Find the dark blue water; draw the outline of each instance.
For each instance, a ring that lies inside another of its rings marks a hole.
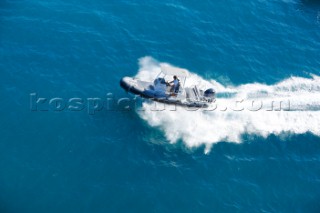
[[[1,72],[0,85],[1,126],[0,133],[0,212],[216,212],[320,212],[320,130],[319,111],[299,115],[295,121],[304,128],[292,128],[288,132],[283,125],[265,134],[260,130],[244,132],[239,141],[222,140],[212,146],[209,153],[204,154],[204,145],[199,138],[199,146],[189,147],[182,135],[173,145],[164,127],[149,125],[136,110],[126,110],[118,105],[94,112],[87,109],[100,103],[98,99],[129,97],[119,86],[119,79],[126,75],[133,76],[139,71],[138,61],[140,57],[150,56],[157,60],[185,68],[207,80],[214,79],[226,86],[239,86],[252,83],[272,85],[295,76],[305,80],[320,75],[320,9],[318,1],[283,0],[259,1],[254,0],[178,1],[174,0],[156,1],[49,0],[45,1],[25,0],[1,0],[0,5],[0,68]],[[70,98],[81,98],[80,109],[68,108]],[[47,99],[43,104],[34,102],[34,96]],[[178,135],[184,127],[183,122],[175,131]],[[52,98],[59,98],[49,104]],[[269,130],[268,124],[261,123]]]

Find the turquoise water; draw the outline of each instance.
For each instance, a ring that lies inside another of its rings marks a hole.
[[[69,0],[65,1],[1,0],[0,34],[1,38],[0,57],[1,130],[0,149],[0,212],[246,212],[320,212],[320,94],[320,7],[317,1],[284,0],[260,1],[255,0],[241,1],[230,0],[204,1],[135,1]],[[160,63],[168,63],[174,66],[187,69],[191,74],[215,85],[217,92],[241,93],[248,97],[263,97],[269,101],[281,96],[290,100],[294,107],[292,111],[260,112],[253,114],[216,111],[204,117],[202,112],[149,112],[150,102],[128,111],[121,105],[100,108],[100,99],[106,102],[108,97],[115,100],[131,97],[120,88],[119,81],[123,76],[147,75],[142,72],[157,67]],[[46,98],[45,104],[35,102],[39,98]],[[79,98],[74,102],[67,102],[72,98]],[[80,98],[83,102],[76,104]]]

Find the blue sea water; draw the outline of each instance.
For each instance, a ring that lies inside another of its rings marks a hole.
[[[120,107],[91,113],[87,109],[76,111],[66,109],[59,111],[51,104],[38,105],[34,109],[33,93],[39,98],[59,98],[65,103],[71,98],[82,98],[87,105],[87,98],[105,98],[110,96],[120,98],[129,96],[118,86],[121,76],[135,76],[139,69],[138,60],[146,56],[158,61],[185,68],[207,80],[213,79],[227,87],[256,84],[275,85],[292,77],[308,88],[308,80],[320,76],[320,10],[319,1],[287,0],[250,0],[242,1],[228,0],[202,1],[188,0],[184,1],[172,0],[156,1],[104,0],[48,0],[44,1],[26,0],[1,0],[0,5],[0,71],[0,105],[1,109],[0,140],[0,212],[201,212],[320,212],[320,136],[319,111],[315,110],[309,114],[294,114],[298,127],[284,131],[284,124],[278,124],[279,132],[273,130],[265,134],[260,130],[253,133],[244,129],[240,141],[220,140],[212,145],[209,152],[205,153],[200,133],[192,136],[200,146],[190,146],[182,135],[173,143],[165,126],[173,123],[150,125],[137,110],[124,110]],[[174,132],[181,135],[186,124],[182,123]],[[319,88],[315,93],[309,92],[319,98]],[[224,122],[232,122],[232,117]]]

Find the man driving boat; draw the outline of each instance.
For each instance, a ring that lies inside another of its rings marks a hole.
[[[170,89],[170,91],[172,94],[173,95],[177,93],[178,93],[180,85],[180,82],[176,75],[173,76],[173,81],[169,82],[169,84],[173,84],[172,85]]]

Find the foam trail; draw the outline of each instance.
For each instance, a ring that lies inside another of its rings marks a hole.
[[[206,145],[205,152],[209,152],[212,145],[221,141],[234,142],[238,143],[241,142],[243,134],[252,134],[266,137],[271,134],[279,135],[294,134],[301,134],[309,132],[320,137],[320,77],[312,74],[310,78],[292,77],[273,85],[267,85],[256,83],[242,85],[235,87],[229,86],[225,86],[214,80],[205,80],[195,74],[190,72],[190,76],[185,86],[197,84],[202,89],[209,88],[213,88],[219,93],[234,93],[234,95],[228,98],[217,98],[210,111],[206,110],[200,110],[192,111],[178,107],[174,110],[172,107],[166,106],[165,110],[157,111],[154,110],[154,103],[150,102],[143,103],[144,110],[138,112],[141,118],[147,121],[149,125],[160,128],[171,143],[181,140],[190,148]],[[160,63],[150,57],[144,57],[139,60],[140,68],[136,77],[145,80],[152,81],[156,75],[160,72]],[[281,101],[283,105],[280,106]]]

